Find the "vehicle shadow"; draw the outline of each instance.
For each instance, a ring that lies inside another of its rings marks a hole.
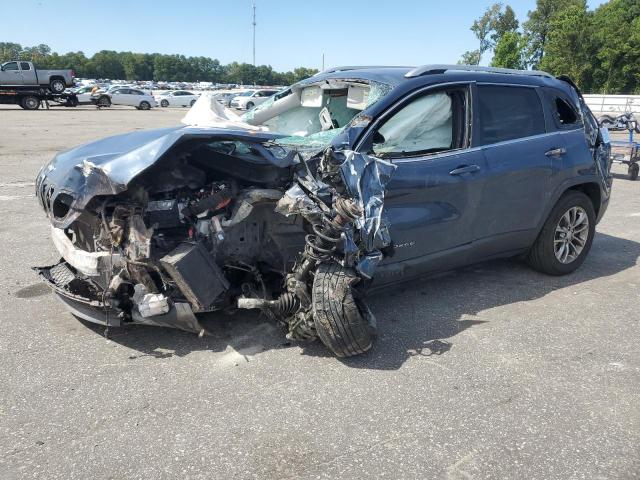
[[[434,277],[416,280],[378,291],[367,300],[377,320],[378,336],[372,350],[363,355],[339,360],[345,365],[354,368],[393,370],[400,368],[408,358],[418,355],[426,356],[447,354],[455,345],[455,338],[459,333],[491,320],[491,316],[483,315],[482,320],[475,318],[478,313],[500,306],[537,299],[555,290],[573,286],[598,278],[610,276],[634,266],[640,256],[640,243],[598,232],[588,258],[579,270],[569,276],[555,277],[537,273],[521,262],[509,259],[486,262]],[[224,351],[231,347],[241,356],[250,356],[266,350],[299,346],[303,355],[318,357],[332,357],[319,341],[311,343],[298,343],[286,341],[282,330],[254,312],[241,312],[234,315],[212,314],[201,320],[211,334],[198,339],[196,335],[169,329],[135,326],[120,330],[113,330],[110,339],[146,355],[161,358],[172,355],[183,356],[195,350]],[[104,331],[99,327],[89,327],[98,332]]]

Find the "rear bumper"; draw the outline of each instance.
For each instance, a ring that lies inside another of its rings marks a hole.
[[[84,320],[106,326],[118,327],[127,324],[138,324],[169,327],[191,332],[200,333],[204,330],[198,321],[188,303],[173,303],[166,314],[143,318],[135,306],[129,311],[125,311],[111,305],[104,298],[104,292],[97,284],[81,275],[65,261],[61,260],[58,264],[50,266],[34,268],[42,280],[54,291],[65,306],[72,314]]]

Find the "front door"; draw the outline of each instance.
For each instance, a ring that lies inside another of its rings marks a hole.
[[[8,62],[3,64],[0,73],[0,85],[19,86],[23,85],[22,73],[21,72],[18,65],[18,62]]]
[[[390,231],[395,253],[387,258],[375,277],[418,274],[427,271],[464,264],[474,233],[475,212],[482,193],[485,160],[481,149],[468,149],[470,140],[467,127],[471,113],[470,102],[470,86],[465,84],[443,89],[418,92],[381,117],[382,121],[375,125],[361,146],[372,155],[390,160],[397,166],[385,191],[385,214],[390,224]]]

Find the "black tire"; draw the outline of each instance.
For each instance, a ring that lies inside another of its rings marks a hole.
[[[160,106],[165,108],[169,106],[169,102],[166,100],[161,100]]]
[[[37,110],[40,106],[40,99],[37,97],[32,95],[28,95],[21,98],[20,105],[23,109],[28,110]]]
[[[320,264],[315,273],[312,290],[314,323],[319,337],[326,347],[339,357],[346,357],[361,354],[370,349],[373,343],[373,329],[368,320],[369,315],[363,315],[363,311],[354,297],[352,287],[359,279],[352,269],[348,269],[334,262]]]
[[[51,80],[49,86],[50,89],[53,93],[58,94],[63,93],[66,87],[64,80],[56,78],[56,79]]]
[[[196,102],[196,100],[194,99],[192,99],[189,106],[192,107],[193,107],[193,106]]]
[[[248,102],[246,105],[246,109],[247,111],[252,109],[255,106],[253,102]]]
[[[150,103],[146,101],[142,101],[139,106],[139,109],[142,110],[150,110],[151,107]]]
[[[110,107],[111,105],[111,101],[109,97],[105,95],[99,97],[96,103],[97,106],[100,107]]]
[[[639,163],[633,163],[629,165],[628,170],[628,176],[630,180],[635,181],[638,177],[640,170],[640,165],[637,164]]]
[[[538,237],[527,255],[527,261],[532,268],[543,273],[559,276],[571,273],[581,266],[588,254],[592,244],[595,232],[596,216],[594,207],[589,197],[580,191],[570,190],[561,197],[550,213]],[[588,219],[588,236],[582,250],[571,263],[563,263],[556,258],[554,247],[556,229],[563,215],[572,207],[580,207],[586,212]]]

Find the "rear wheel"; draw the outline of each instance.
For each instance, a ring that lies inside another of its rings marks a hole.
[[[629,165],[628,170],[628,176],[630,180],[636,180],[638,177],[640,170],[640,165],[637,164],[639,163],[633,163]]]
[[[40,105],[40,101],[38,97],[30,95],[22,97],[20,104],[21,107],[26,110],[34,110],[38,109]]]
[[[595,231],[596,216],[593,204],[588,196],[578,191],[569,191],[562,196],[551,212],[536,241],[528,254],[527,261],[535,270],[552,275],[563,275],[575,271],[584,261],[591,247]]]
[[[347,357],[363,353],[371,348],[373,341],[373,333],[372,316],[363,304],[354,298],[353,287],[359,279],[353,270],[344,267],[334,262],[320,264],[315,273],[312,290],[314,323],[319,337],[325,346],[333,352],[337,357]]]
[[[151,107],[150,103],[146,101],[142,101],[139,106],[139,109],[142,110],[149,110]]]
[[[52,81],[51,79],[49,86],[51,91],[56,94],[62,93],[65,90],[66,86],[64,81],[60,79],[53,79]]]
[[[195,98],[194,100],[193,98],[190,103],[190,107],[194,107],[193,106],[196,102]]]

